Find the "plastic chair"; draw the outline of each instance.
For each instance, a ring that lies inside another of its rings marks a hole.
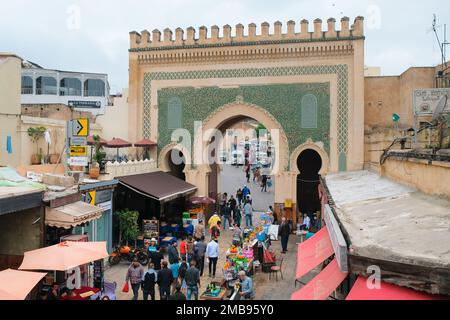
[[[278,277],[277,276],[279,271],[282,280],[284,280],[284,279],[282,271],[282,266],[284,258],[281,258],[280,260],[280,264],[278,265],[272,266],[269,273],[269,279],[271,279],[272,274],[275,273],[276,281],[278,281]]]

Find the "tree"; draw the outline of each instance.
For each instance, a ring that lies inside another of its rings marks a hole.
[[[113,213],[117,217],[119,224],[119,243],[122,243],[122,239],[126,239],[126,245],[128,245],[128,239],[136,239],[139,233],[139,228],[138,224],[139,212],[135,211],[127,210],[117,211]]]
[[[42,138],[43,138],[45,133],[47,129],[44,127],[29,127],[27,131],[29,137],[31,138],[32,142],[36,144],[37,152],[36,154],[39,154],[39,150],[38,141]]]

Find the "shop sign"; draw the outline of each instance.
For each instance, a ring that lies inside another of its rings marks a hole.
[[[87,144],[87,138],[85,137],[72,137],[70,140],[70,144],[73,146],[86,146]]]
[[[97,109],[101,108],[102,104],[101,101],[81,101],[71,100],[67,102],[70,107],[81,108],[93,108]]]
[[[441,89],[424,89],[414,90],[413,97],[414,111],[416,115],[432,115],[436,109],[441,100],[446,96],[450,99],[450,88],[443,88]],[[450,103],[446,103],[448,104],[444,110],[444,113],[450,113]]]
[[[84,167],[88,165],[88,157],[70,157],[68,160],[68,164],[71,166],[82,166]]]
[[[86,157],[87,155],[87,146],[77,146],[74,145],[70,146],[70,156],[73,157]]]

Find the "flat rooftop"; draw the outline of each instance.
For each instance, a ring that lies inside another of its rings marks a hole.
[[[401,263],[431,267],[450,268],[450,201],[427,195],[367,171],[357,171],[328,175],[325,179],[330,193],[334,201],[337,215],[348,236],[351,243],[350,253],[358,256]]]

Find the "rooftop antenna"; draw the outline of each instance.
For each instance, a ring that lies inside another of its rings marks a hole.
[[[446,96],[445,94],[439,102],[433,114],[432,121],[430,122],[439,122],[442,120],[441,117],[442,116],[447,105],[448,98],[447,94]]]
[[[447,34],[446,29],[447,25],[445,23],[444,26],[444,42],[443,40],[442,44],[437,31],[441,26],[437,26],[437,18],[436,14],[433,14],[432,31],[433,31],[435,35],[441,52],[442,66],[442,70],[443,70],[447,67],[446,58],[446,46],[450,44],[447,40]]]

